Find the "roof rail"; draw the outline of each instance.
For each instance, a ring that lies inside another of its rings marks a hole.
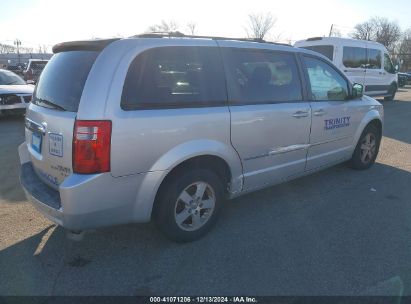
[[[277,45],[290,46],[290,44],[273,42],[267,41],[260,38],[233,38],[229,37],[211,36],[190,35],[186,35],[180,32],[176,31],[174,32],[151,32],[135,35],[128,38],[193,38],[204,39],[221,40],[225,40],[240,41],[249,42],[264,43]]]
[[[182,33],[178,31],[164,32],[159,32],[155,31],[153,32],[149,32],[132,36],[129,38],[156,38],[173,37],[184,37],[186,36]]]

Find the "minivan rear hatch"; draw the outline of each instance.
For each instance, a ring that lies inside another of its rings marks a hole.
[[[99,49],[75,48],[71,44],[67,49],[58,44],[57,52],[48,63],[42,73],[33,95],[32,104],[27,111],[25,123],[26,127],[25,131],[26,141],[34,169],[39,177],[47,184],[56,190],[66,177],[72,173],[72,153],[73,131],[77,113],[84,86],[90,71],[99,53]],[[56,47],[52,50],[56,52]]]

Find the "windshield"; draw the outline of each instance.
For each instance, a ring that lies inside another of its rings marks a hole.
[[[387,71],[389,73],[395,73],[395,69],[393,64],[392,63],[391,59],[389,55],[385,53],[384,56],[384,67],[385,71]]]
[[[52,107],[67,111],[76,112],[78,107],[85,83],[91,68],[98,54],[96,51],[69,51],[55,54],[45,67],[41,75],[37,86],[33,95],[33,103],[41,106]]]
[[[4,70],[0,70],[0,85],[24,85],[26,84],[24,80],[21,77],[10,71]]]

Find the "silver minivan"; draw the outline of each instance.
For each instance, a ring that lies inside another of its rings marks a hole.
[[[376,100],[362,95],[362,85],[353,84],[325,57],[311,51],[280,44],[211,37],[175,37],[148,34],[122,39],[69,42],[53,46],[54,55],[41,75],[26,115],[25,126],[26,141],[19,147],[21,166],[21,182],[27,197],[41,213],[54,222],[73,231],[78,231],[112,225],[147,222],[153,219],[164,234],[175,241],[191,241],[205,234],[215,222],[225,200],[292,179],[347,161],[356,169],[366,169],[373,165],[377,155],[382,134],[383,108]]]

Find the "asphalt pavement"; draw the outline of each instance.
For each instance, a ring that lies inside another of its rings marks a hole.
[[[186,244],[176,244],[165,239],[152,224],[127,225],[87,232],[81,241],[69,239],[65,230],[44,218],[27,202],[18,181],[19,166],[17,148],[24,139],[24,118],[0,118],[0,295],[245,295],[411,295],[411,86],[398,92],[396,101],[384,102],[385,114],[384,136],[377,162],[369,171],[355,171],[342,165],[227,202],[222,215],[215,228],[201,240]]]

